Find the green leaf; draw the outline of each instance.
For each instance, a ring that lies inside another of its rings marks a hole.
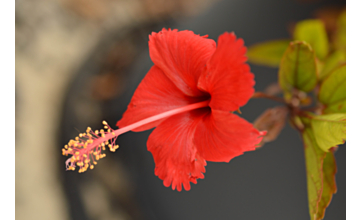
[[[325,66],[325,63],[322,61],[318,59],[316,59],[317,73],[321,73],[323,70]]]
[[[345,64],[346,60],[346,55],[344,51],[336,51],[330,55],[325,61],[325,64],[319,76],[320,80],[322,80],[326,78],[332,71],[341,65]]]
[[[249,61],[255,64],[273,67],[278,67],[280,63],[282,57],[284,53],[290,42],[290,40],[272,40],[274,41],[269,41],[260,43],[253,45],[248,48],[247,54]]]
[[[335,113],[346,113],[346,100],[342,101],[340,101],[336,103],[328,105],[324,110],[324,114]]]
[[[325,27],[322,21],[321,20],[313,19],[308,19],[310,20],[305,20],[297,23],[295,28],[294,35],[294,39],[296,40],[305,41],[311,45],[315,52],[318,58],[323,59],[327,56],[329,49],[329,45]]]
[[[334,43],[336,48],[340,50],[346,51],[346,11],[344,10],[340,15],[337,21],[337,30],[335,36]]]
[[[282,89],[286,92],[290,92],[291,94],[293,88],[307,92],[311,91],[315,87],[317,83],[317,73],[315,57],[314,53],[309,44],[305,42],[297,41],[292,41],[289,45],[281,60],[279,71],[279,84]]]
[[[335,175],[337,171],[336,161],[335,160],[334,153],[332,152],[328,152],[323,162],[323,190],[320,202],[319,201],[318,208],[317,219],[321,219],[324,218],[325,210],[328,205],[329,205],[333,195],[337,192],[337,188],[335,179]]]
[[[320,86],[318,97],[319,101],[325,105],[324,113],[346,113],[346,65],[342,65],[336,69],[326,77]]]
[[[324,218],[325,211],[328,206],[329,205],[333,195],[337,191],[335,179],[335,175],[337,170],[336,165],[335,158],[332,151],[327,153],[321,150],[318,146],[311,128],[307,127],[303,132],[302,136],[304,141],[305,149],[305,157],[307,176],[308,202],[311,220],[320,220]]]
[[[346,139],[346,114],[342,113],[334,113],[336,114],[319,115],[311,117],[311,125],[317,144],[319,148],[326,152],[331,148],[340,144],[343,144]]]

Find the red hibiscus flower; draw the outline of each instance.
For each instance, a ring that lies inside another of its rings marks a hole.
[[[114,144],[117,136],[130,130],[135,131],[143,131],[156,127],[147,140],[147,148],[153,155],[155,163],[155,175],[162,179],[165,186],[181,191],[183,185],[185,190],[190,190],[190,182],[197,183],[197,178],[204,178],[206,161],[221,162],[227,162],[246,151],[255,150],[257,144],[260,143],[265,132],[260,132],[254,128],[252,124],[232,113],[248,102],[254,92],[254,77],[245,61],[246,48],[242,39],[237,39],[233,33],[224,33],[219,37],[217,46],[213,40],[197,35],[190,31],[163,30],[158,33],[152,33],[149,40],[150,56],[154,64],[140,84],[134,94],[127,110],[117,125],[121,129],[113,130],[104,122],[106,131],[102,130],[93,132],[90,128],[74,140],[70,141],[63,151],[65,155],[73,155],[67,162],[67,169],[74,170],[76,165],[80,166],[80,172],[86,171],[88,167],[93,168],[91,161],[95,164],[97,160],[105,156],[101,152],[107,144],[112,152],[119,147]]]

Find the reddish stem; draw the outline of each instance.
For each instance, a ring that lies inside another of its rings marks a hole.
[[[270,95],[260,92],[255,92],[252,97],[253,98],[266,98],[272,100],[288,105],[288,103],[282,98]]]

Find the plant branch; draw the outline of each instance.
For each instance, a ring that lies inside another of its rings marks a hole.
[[[262,92],[255,92],[252,97],[253,98],[264,98],[276,101],[282,103],[286,105],[288,105],[288,103],[282,98],[266,94]]]

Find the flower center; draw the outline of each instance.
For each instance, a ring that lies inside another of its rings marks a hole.
[[[62,154],[66,156],[73,155],[66,162],[66,170],[75,170],[76,165],[79,166],[79,173],[84,172],[89,168],[92,170],[97,163],[96,161],[106,156],[102,151],[104,151],[107,145],[111,151],[113,152],[120,147],[115,144],[116,138],[120,135],[134,129],[144,125],[170,116],[189,111],[200,108],[207,107],[209,103],[209,99],[205,101],[199,102],[164,112],[144,119],[119,129],[114,130],[108,126],[107,122],[103,121],[104,129],[92,131],[92,130],[89,126],[85,133],[80,133],[78,137],[75,137],[75,140],[70,140],[67,145],[66,144],[62,150]]]

